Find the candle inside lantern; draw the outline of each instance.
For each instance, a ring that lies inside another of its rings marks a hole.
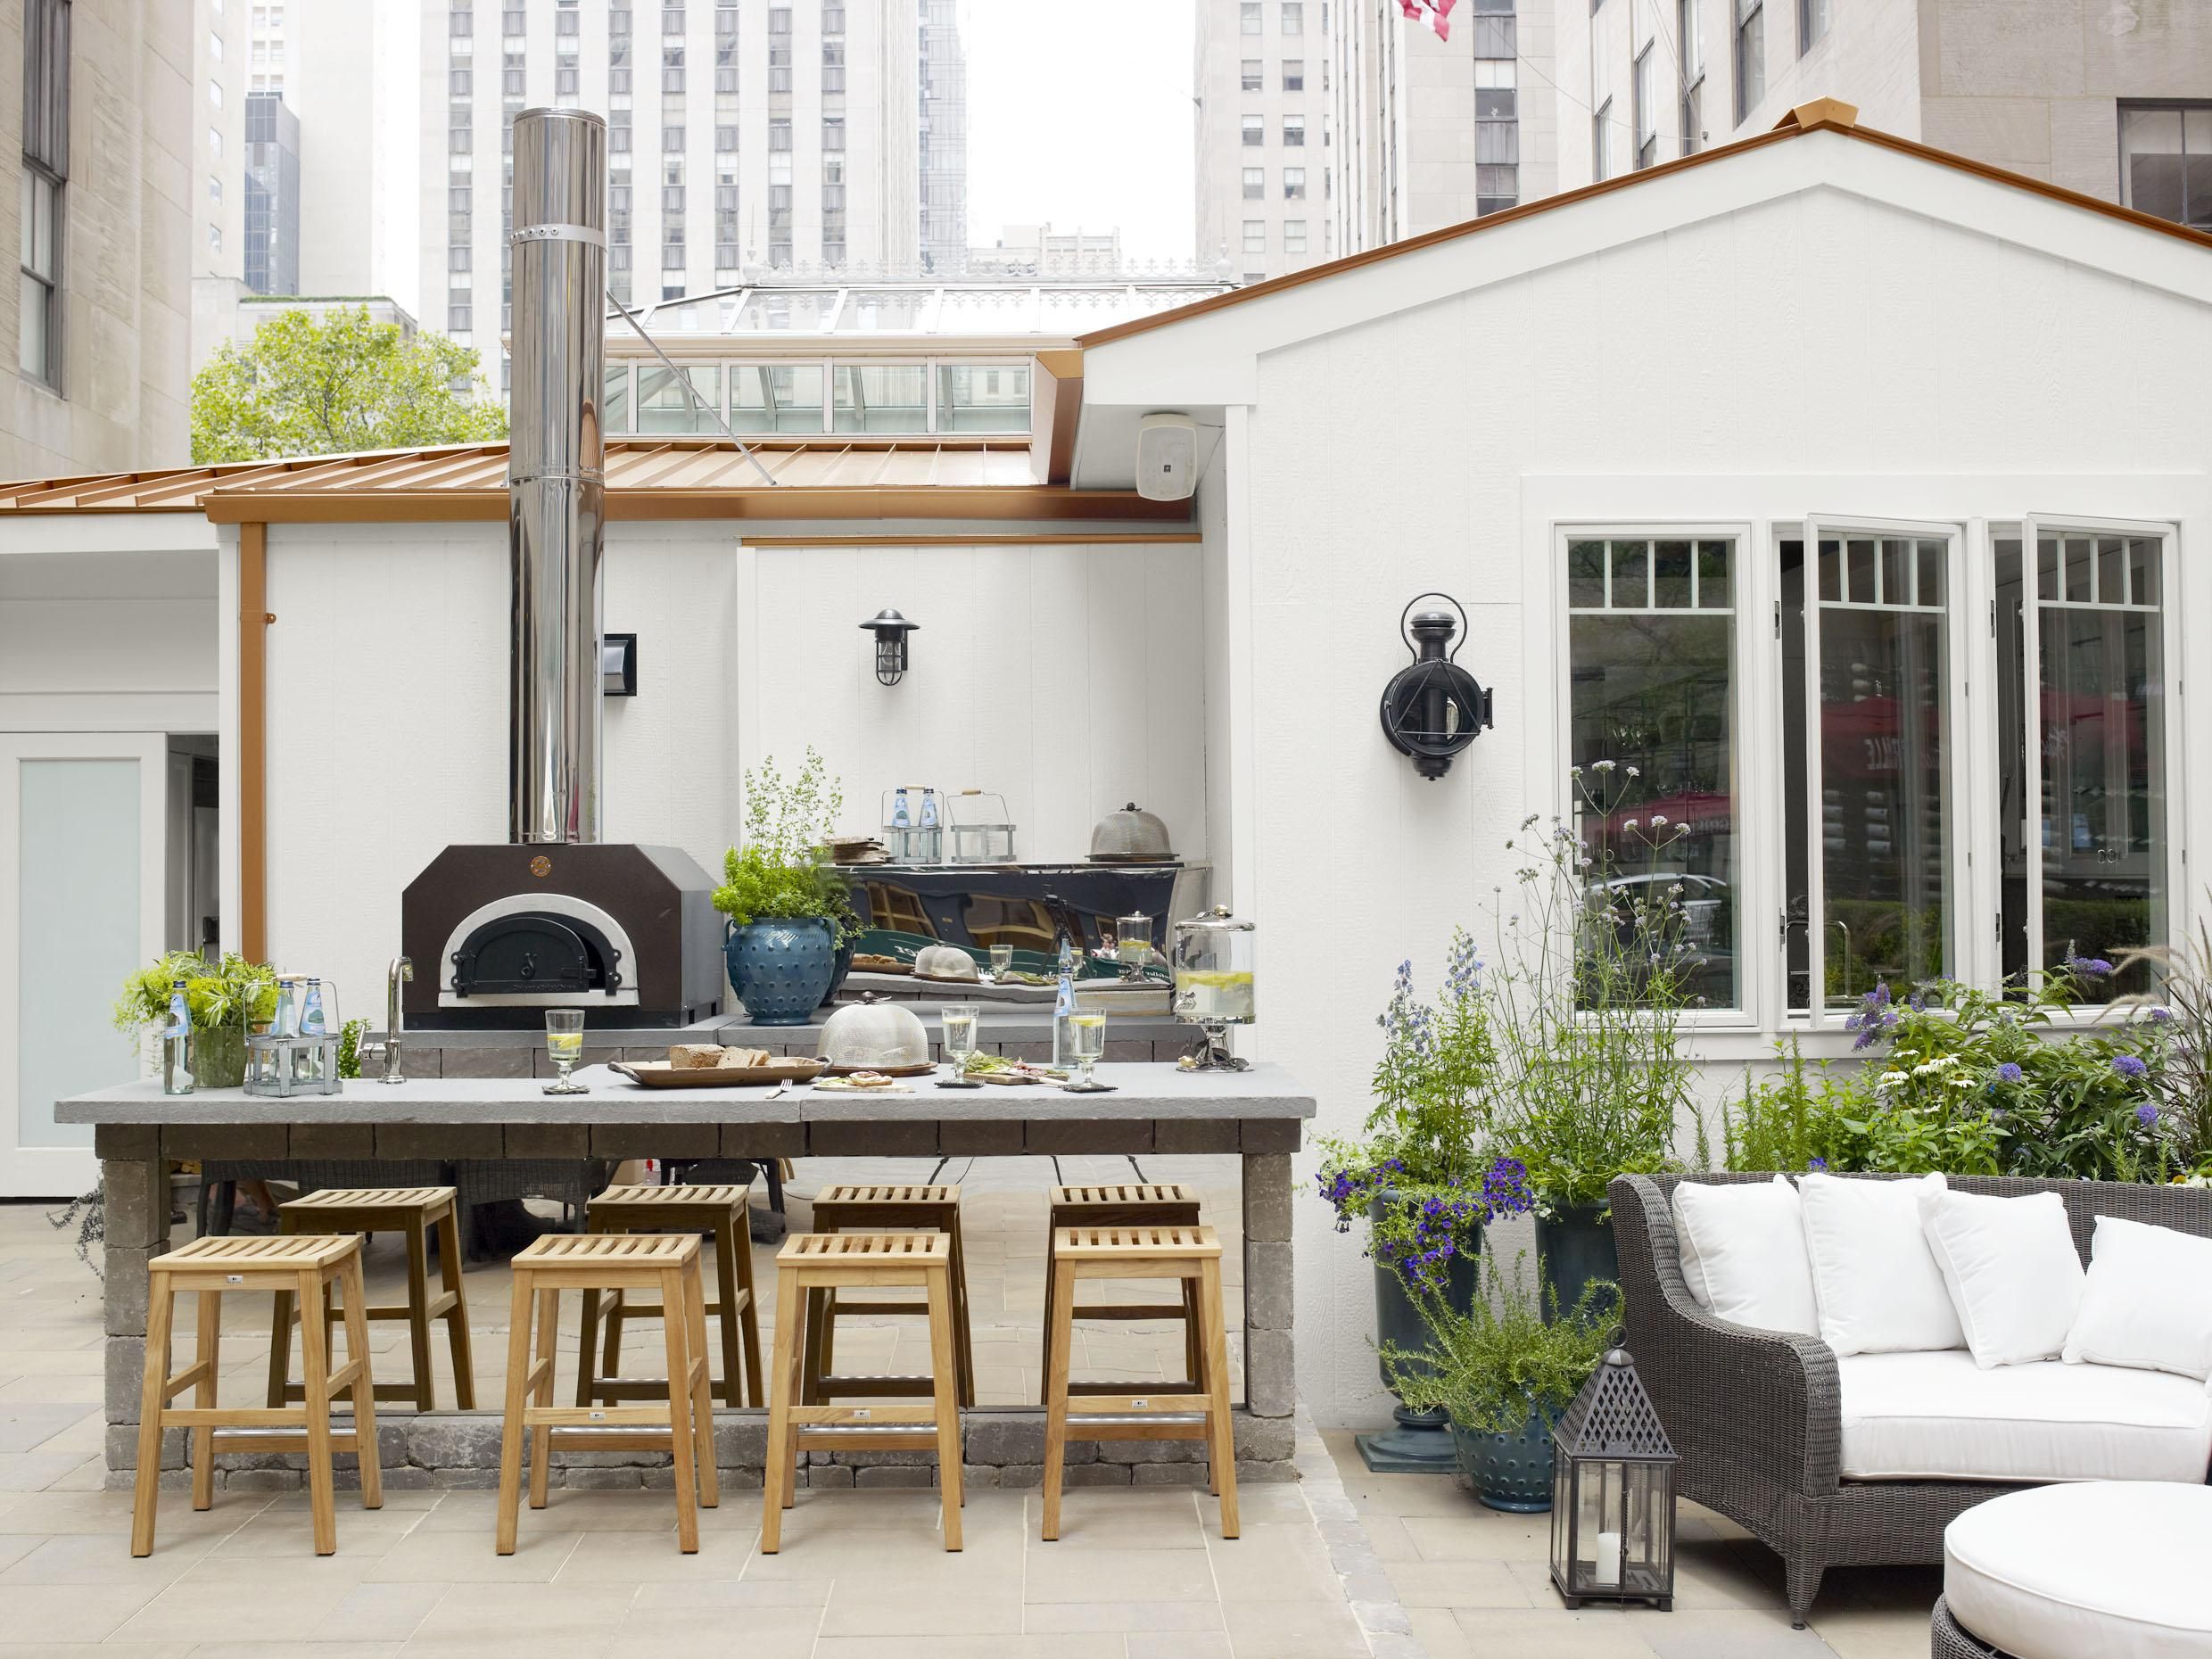
[[[1596,1585],[1609,1588],[1617,1587],[1621,1582],[1622,1534],[1617,1531],[1602,1531],[1597,1535],[1592,1582]]]

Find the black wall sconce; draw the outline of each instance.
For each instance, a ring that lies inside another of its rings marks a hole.
[[[606,632],[601,634],[602,695],[606,697],[634,697],[637,693],[637,635],[633,632],[616,633]]]
[[[886,687],[896,684],[909,666],[908,636],[920,625],[909,622],[896,609],[887,608],[859,626],[875,633],[875,676]]]
[[[1440,780],[1449,770],[1453,757],[1471,745],[1481,730],[1492,726],[1492,694],[1453,660],[1457,648],[1446,648],[1457,632],[1465,640],[1466,615],[1457,600],[1439,591],[1416,595],[1401,614],[1400,631],[1415,659],[1391,679],[1382,696],[1379,714],[1385,736],[1398,751],[1411,757],[1421,777]],[[1428,598],[1444,600],[1458,615],[1434,607],[1416,613],[1414,607]]]

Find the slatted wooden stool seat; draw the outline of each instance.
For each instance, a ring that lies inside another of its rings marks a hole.
[[[404,1239],[407,1256],[407,1297],[402,1304],[367,1307],[363,1311],[369,1321],[403,1321],[409,1325],[413,1380],[377,1382],[378,1399],[410,1402],[417,1411],[434,1410],[434,1380],[431,1358],[432,1325],[443,1320],[450,1351],[458,1407],[466,1411],[475,1407],[472,1355],[454,1186],[424,1186],[401,1188],[331,1188],[308,1194],[280,1206],[277,1223],[282,1234],[351,1233],[366,1238],[378,1233],[397,1233]],[[301,1397],[301,1384],[289,1380],[293,1325],[299,1315],[289,1295],[280,1292],[274,1303],[267,1399],[271,1407]],[[441,1289],[433,1297],[428,1286],[428,1243],[433,1228],[438,1237]],[[326,1324],[336,1316],[326,1305]]]
[[[1070,1433],[1089,1440],[1202,1440],[1209,1449],[1209,1490],[1218,1496],[1224,1539],[1239,1533],[1218,1236],[1209,1226],[1134,1224],[1074,1226],[1059,1229],[1052,1242],[1053,1311],[1049,1329],[1046,1381],[1047,1432],[1044,1471],[1043,1539],[1058,1538],[1066,1444]],[[1199,1370],[1195,1380],[1150,1389],[1118,1383],[1112,1390],[1079,1396],[1082,1412],[1070,1413],[1069,1360],[1077,1286],[1083,1279],[1156,1279],[1195,1284],[1201,1337]]]
[[[732,1408],[764,1403],[756,1300],[747,1219],[750,1183],[662,1186],[633,1185],[610,1186],[589,1201],[587,1229],[591,1235],[673,1232],[712,1235],[718,1292],[703,1311],[718,1325],[722,1371],[719,1391],[722,1403]],[[664,1317],[662,1308],[635,1303],[619,1288],[606,1294],[590,1289],[584,1292],[576,1397],[577,1405],[661,1396],[664,1383],[631,1382],[618,1375],[623,1328],[627,1320]],[[604,1315],[603,1353],[599,1351]]]
[[[960,1213],[961,1189],[957,1184],[857,1184],[830,1185],[812,1201],[812,1231],[817,1234],[928,1230],[947,1234],[956,1375],[961,1405],[975,1405],[974,1364]],[[916,1392],[911,1380],[834,1374],[836,1327],[838,1318],[925,1316],[926,1305],[904,1299],[841,1303],[834,1289],[811,1293],[805,1328],[805,1399],[812,1405],[846,1396],[877,1397]]]
[[[953,1552],[962,1548],[962,1449],[957,1398],[951,1234],[938,1232],[882,1233],[800,1234],[788,1238],[777,1259],[776,1318],[761,1551],[773,1555],[780,1548],[781,1511],[795,1504],[797,1457],[802,1450],[937,1450],[945,1548]],[[803,1317],[810,1292],[878,1289],[921,1290],[929,1323],[933,1374],[928,1379],[902,1379],[882,1393],[929,1394],[930,1404],[858,1406],[808,1401],[803,1398]]]
[[[516,1547],[523,1440],[530,1439],[530,1505],[534,1510],[547,1505],[554,1436],[566,1450],[669,1449],[673,1458],[680,1549],[693,1554],[698,1549],[697,1506],[719,1504],[698,1237],[686,1234],[553,1234],[536,1239],[511,1260],[514,1278],[495,1541],[498,1554],[511,1555]],[[561,1293],[570,1291],[644,1291],[657,1293],[662,1313],[668,1379],[656,1405],[553,1405]]]
[[[202,1237],[152,1260],[131,1547],[135,1557],[152,1552],[163,1430],[190,1428],[193,1507],[210,1508],[218,1432],[225,1450],[306,1451],[315,1551],[326,1556],[336,1550],[333,1452],[359,1450],[363,1506],[381,1508],[382,1492],[359,1234]],[[217,1405],[222,1297],[248,1290],[296,1298],[301,1311],[302,1383],[298,1406],[223,1408]],[[175,1298],[185,1292],[196,1293],[197,1341],[192,1363],[173,1374],[169,1370]],[[346,1333],[346,1362],[333,1368],[324,1311],[334,1289],[341,1294]],[[341,1393],[351,1393],[353,1416],[333,1423],[332,1402]],[[168,1402],[188,1387],[195,1391],[192,1407],[172,1407]]]
[[[1044,1399],[1044,1376],[1049,1374],[1053,1308],[1053,1242],[1060,1230],[1069,1226],[1159,1224],[1194,1226],[1201,1225],[1201,1199],[1196,1190],[1180,1184],[1120,1183],[1056,1185],[1050,1189],[1040,1399]],[[1201,1328],[1195,1282],[1183,1282],[1179,1304],[1106,1303],[1077,1307],[1072,1316],[1077,1320],[1127,1322],[1179,1321],[1184,1328],[1184,1380],[1194,1389],[1201,1370]],[[1070,1382],[1071,1393],[1127,1391],[1118,1382]]]

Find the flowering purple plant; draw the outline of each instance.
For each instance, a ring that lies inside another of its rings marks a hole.
[[[1865,1050],[1886,1039],[1896,1029],[1901,1018],[1892,1004],[1891,994],[1886,983],[1877,985],[1862,996],[1859,1009],[1845,1020],[1845,1028],[1859,1033],[1853,1045],[1855,1051]],[[1916,991],[1911,1005],[1915,1012],[1926,1011],[1924,996]]]
[[[2149,1065],[2141,1057],[2128,1052],[2114,1055],[2109,1063],[2113,1071],[2121,1077],[2129,1081],[2140,1081],[2149,1074]]]
[[[1453,1176],[1439,1189],[1404,1190],[1398,1184],[1405,1171],[1402,1160],[1388,1159],[1368,1169],[1325,1168],[1316,1177],[1321,1195],[1337,1209],[1337,1231],[1348,1232],[1356,1215],[1373,1220],[1367,1254],[1396,1271],[1410,1290],[1444,1291],[1455,1259],[1473,1255],[1479,1247],[1479,1229],[1507,1217],[1526,1213],[1534,1203],[1522,1163],[1502,1155],[1494,1159],[1474,1186]],[[1370,1204],[1378,1194],[1395,1201],[1380,1218],[1366,1216]]]

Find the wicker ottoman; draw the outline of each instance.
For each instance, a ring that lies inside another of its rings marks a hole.
[[[2212,1486],[2145,1482],[2076,1483],[2021,1489],[1967,1510],[1950,1523],[1944,1536],[1944,1595],[1935,1609],[1930,1639],[1936,1659],[2212,1659],[2212,1598],[2204,1595],[2204,1562],[2212,1556]]]

